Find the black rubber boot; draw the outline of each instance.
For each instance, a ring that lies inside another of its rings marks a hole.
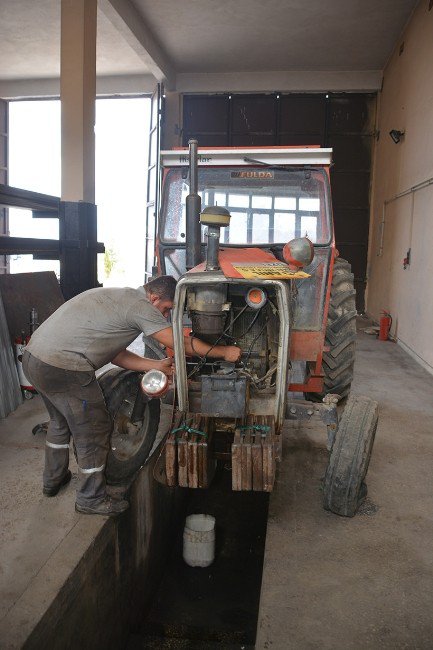
[[[64,477],[58,485],[51,487],[43,487],[43,494],[49,497],[51,497],[56,496],[61,488],[65,486],[70,482],[72,475],[70,470],[67,470],[66,475],[65,473]]]
[[[76,503],[75,506],[75,510],[80,513],[87,514],[97,514],[107,516],[115,516],[123,512],[129,508],[129,503],[125,500],[116,500],[107,495],[103,501],[90,505],[83,505]]]

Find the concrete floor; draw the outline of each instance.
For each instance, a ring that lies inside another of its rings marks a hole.
[[[381,342],[360,332],[354,391],[374,397],[380,404],[380,420],[368,477],[369,497],[363,511],[353,519],[340,518],[321,509],[321,481],[326,465],[325,428],[313,426],[287,430],[276,490],[271,496],[256,648],[309,650],[314,648],[340,650],[374,648],[431,650],[433,643],[433,378],[395,344]],[[0,471],[2,476],[0,546],[0,648],[21,647],[32,624],[49,606],[68,574],[101,530],[106,518],[81,516],[74,512],[74,482],[52,500],[41,494],[44,435],[31,436],[31,428],[46,417],[40,399],[36,397],[0,423]],[[14,643],[7,643],[13,629]]]
[[[382,342],[360,331],[358,340],[356,372],[353,392],[370,396],[379,402],[379,424],[368,477],[368,500],[360,513],[353,520],[340,517],[321,509],[321,480],[326,467],[325,431],[315,428],[287,431],[277,487],[271,495],[256,648],[279,650],[342,649],[433,649],[433,378],[393,342]]]

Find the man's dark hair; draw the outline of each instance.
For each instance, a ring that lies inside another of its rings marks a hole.
[[[174,302],[175,290],[177,282],[173,276],[167,275],[162,275],[147,282],[144,286],[145,290],[149,295],[151,293],[158,296],[162,300]]]

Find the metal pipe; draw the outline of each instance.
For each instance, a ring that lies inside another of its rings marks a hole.
[[[189,147],[189,160],[190,182],[190,192],[196,194],[197,194],[198,190],[198,141],[194,139],[190,139],[188,143]]]
[[[189,149],[189,168],[190,192],[186,199],[186,269],[189,270],[201,262],[201,227],[200,222],[201,202],[201,198],[198,193],[198,141],[193,139],[188,141]]]
[[[433,177],[421,182],[404,191],[399,193],[388,199],[384,200],[382,210],[382,218],[380,224],[381,233],[380,234],[380,239],[379,250],[377,256],[383,256],[384,240],[385,220],[386,206],[400,198],[401,198],[410,194],[414,195],[415,192],[419,190],[429,186],[433,184]],[[412,206],[412,211],[411,215],[413,220],[413,203]]]
[[[219,259],[220,227],[218,226],[208,226],[207,239],[207,252],[206,267],[206,271],[215,271],[219,269]]]

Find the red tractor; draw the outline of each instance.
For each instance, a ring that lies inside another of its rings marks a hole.
[[[179,278],[172,317],[176,364],[175,393],[175,419],[165,444],[164,464],[165,480],[170,485],[205,488],[211,483],[217,458],[231,462],[233,490],[273,490],[277,462],[280,458],[282,430],[285,419],[308,420],[320,418],[328,429],[329,462],[324,481],[324,507],[340,515],[353,516],[366,494],[365,479],[377,424],[377,403],[368,398],[349,396],[354,368],[356,325],[355,291],[349,263],[339,257],[334,238],[329,175],[331,149],[299,147],[197,149],[197,141],[190,141],[189,150],[162,151],[162,186],[156,255],[158,272]],[[238,345],[242,350],[241,360],[235,364],[208,358],[185,358],[184,333],[189,332],[212,345]],[[338,421],[337,402],[344,398],[346,407]]]

